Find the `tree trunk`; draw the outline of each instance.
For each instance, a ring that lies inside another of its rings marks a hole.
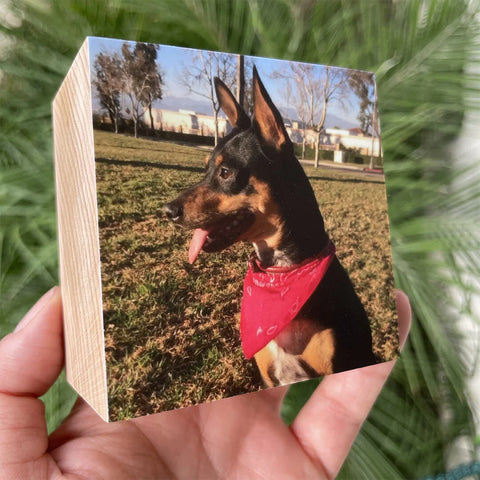
[[[370,169],[374,169],[374,152],[376,128],[375,129],[377,120],[376,117],[377,97],[376,84],[375,82],[374,93],[374,102],[372,114],[372,143],[371,148],[370,165]]]
[[[382,157],[382,143],[381,136],[379,131],[377,131],[378,147],[378,157]],[[383,163],[382,166],[383,168]]]
[[[148,107],[149,112],[151,127],[152,135],[153,135],[155,130],[154,126],[154,122],[152,112],[152,106],[150,103]]]
[[[244,87],[245,83],[244,78],[244,55],[237,55],[237,85],[236,96],[237,101],[242,108],[244,108]]]
[[[218,143],[219,130],[218,129],[218,114],[217,110],[214,110],[214,122],[215,132],[214,143],[216,147]]]
[[[315,168],[318,168],[319,154],[320,133],[321,132],[317,132],[315,142],[315,159],[314,164]]]

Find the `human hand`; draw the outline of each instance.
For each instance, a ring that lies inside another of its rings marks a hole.
[[[280,416],[280,408],[287,386],[249,394],[188,408],[115,423],[106,423],[82,400],[78,401],[69,416],[55,432],[48,438],[43,404],[39,397],[49,389],[63,368],[64,354],[60,289],[56,287],[42,297],[20,323],[16,330],[0,341],[0,480],[67,479],[189,479],[243,479],[266,478],[291,479],[316,479],[333,478],[338,472],[362,424],[395,363],[390,362],[329,376],[323,380],[290,427],[285,426]],[[405,341],[411,321],[410,305],[404,293],[397,292],[398,315],[401,345]]]

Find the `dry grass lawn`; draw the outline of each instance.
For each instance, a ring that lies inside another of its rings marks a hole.
[[[121,419],[185,406],[260,389],[261,381],[252,362],[246,361],[240,347],[238,325],[243,279],[251,246],[246,244],[233,246],[221,253],[208,255],[202,252],[193,266],[186,259],[191,232],[177,228],[162,216],[162,207],[183,189],[201,179],[204,168],[205,148],[141,139],[96,130],[95,138],[108,383],[112,419]],[[336,245],[339,258],[349,273],[371,321],[375,353],[385,361],[393,358],[397,351],[395,308],[384,177],[364,173],[307,167],[306,171],[314,188],[329,233]]]

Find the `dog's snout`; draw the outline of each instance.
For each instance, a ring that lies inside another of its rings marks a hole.
[[[183,206],[179,203],[174,201],[170,203],[166,205],[165,204],[164,211],[165,213],[168,218],[173,221],[180,221],[183,216]]]

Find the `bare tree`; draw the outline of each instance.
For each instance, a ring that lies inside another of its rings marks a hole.
[[[215,133],[215,145],[217,145],[219,136],[218,125],[218,114],[220,110],[220,106],[215,95],[214,82],[214,76],[218,77],[232,90],[235,82],[236,74],[236,62],[233,56],[223,53],[200,51],[193,59],[191,65],[183,70],[182,82],[191,92],[208,99],[211,103],[214,117]]]
[[[307,136],[307,128],[312,127],[314,113],[318,107],[317,104],[316,97],[312,94],[308,94],[308,90],[313,91],[315,90],[314,85],[309,85],[306,87],[298,81],[294,82],[294,87],[291,81],[287,81],[285,87],[284,93],[287,105],[292,104],[300,121],[302,132],[302,154],[301,158],[305,159],[306,144]],[[317,91],[320,87],[318,84]],[[304,80],[308,81],[308,78]]]
[[[283,77],[287,82],[293,85],[293,104],[299,118],[303,125],[303,153],[305,149],[306,128],[310,128],[316,132],[315,143],[315,167],[318,167],[320,138],[323,130],[327,114],[328,107],[332,102],[337,102],[343,105],[346,99],[346,91],[348,84],[348,79],[345,74],[344,70],[331,67],[319,67],[315,65],[290,62],[288,72],[276,72],[276,77]]]
[[[95,58],[94,64],[95,78],[92,82],[93,86],[96,87],[101,105],[108,113],[115,132],[118,133],[118,123],[121,108],[120,101],[120,95],[122,90],[121,73],[121,61],[117,54],[110,56],[100,52]]]
[[[286,81],[283,87],[280,91],[285,103],[285,107],[278,105],[278,107],[283,118],[291,121],[290,107],[294,109],[298,120],[300,120],[300,127],[302,130],[302,149],[301,160],[305,159],[306,145],[306,132],[309,125],[308,122],[309,117],[308,114],[308,110],[305,103],[300,95],[294,95],[292,83],[291,81]],[[277,72],[273,72],[272,78],[277,78],[281,75]],[[291,79],[288,75],[284,79]],[[296,142],[293,138],[292,141]]]

